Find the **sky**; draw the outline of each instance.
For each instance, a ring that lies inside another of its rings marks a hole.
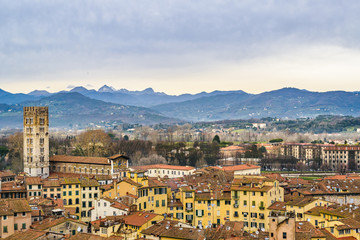
[[[70,89],[75,86],[83,86],[89,89],[96,89],[106,84],[117,89],[141,90],[150,87],[157,91],[175,94],[220,90],[243,90],[250,93],[258,93],[286,87],[293,87],[315,91],[345,90],[350,91],[360,91],[360,1],[354,0],[343,1],[323,0],[312,1],[300,0],[255,0],[230,0],[140,0],[128,1],[118,0],[56,1],[22,0],[12,1],[0,1],[0,88],[13,93],[27,93],[37,89],[53,92]]]

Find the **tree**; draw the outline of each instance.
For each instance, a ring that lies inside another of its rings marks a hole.
[[[102,130],[88,130],[88,131],[81,133],[77,138],[77,140],[75,144],[75,149],[79,149],[80,150],[76,152],[84,153],[88,156],[93,157],[103,157],[109,155],[111,143],[111,139],[109,135],[107,134]]]
[[[133,162],[133,165],[143,165],[160,164],[167,164],[167,162],[165,158],[156,154],[151,154],[150,156],[146,157],[144,157],[140,158],[138,162]]]
[[[16,173],[22,171],[23,171],[23,134],[22,132],[18,132],[8,137],[9,157],[9,163],[10,161],[11,169]]]
[[[217,142],[219,145],[221,141],[220,142],[220,137],[217,135],[215,135],[212,141],[215,142]]]
[[[268,142],[273,143],[283,142],[283,139],[279,138],[275,138],[277,139],[272,139]]]
[[[6,146],[2,145],[0,145],[0,158],[2,158],[6,156],[8,154],[9,150]]]

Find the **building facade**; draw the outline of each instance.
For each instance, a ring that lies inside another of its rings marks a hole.
[[[23,140],[23,153],[24,171],[27,175],[32,176],[49,177],[49,134],[48,130],[49,126],[48,107],[24,107],[23,122],[24,129]]]

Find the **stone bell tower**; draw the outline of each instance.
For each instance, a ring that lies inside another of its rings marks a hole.
[[[23,139],[24,157],[24,172],[30,176],[40,176],[45,178],[49,176],[49,132],[48,130],[49,126],[48,107],[24,107],[23,121],[24,129]]]

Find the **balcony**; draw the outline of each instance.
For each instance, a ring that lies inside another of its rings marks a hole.
[[[235,195],[234,194],[233,199],[239,199],[239,196]]]
[[[259,206],[260,211],[261,210],[264,210],[266,208],[263,206]]]
[[[238,208],[240,206],[237,204],[233,204],[234,209],[235,208]]]
[[[187,206],[186,211],[189,212],[193,211],[193,208],[191,207],[192,208],[188,207]]]

